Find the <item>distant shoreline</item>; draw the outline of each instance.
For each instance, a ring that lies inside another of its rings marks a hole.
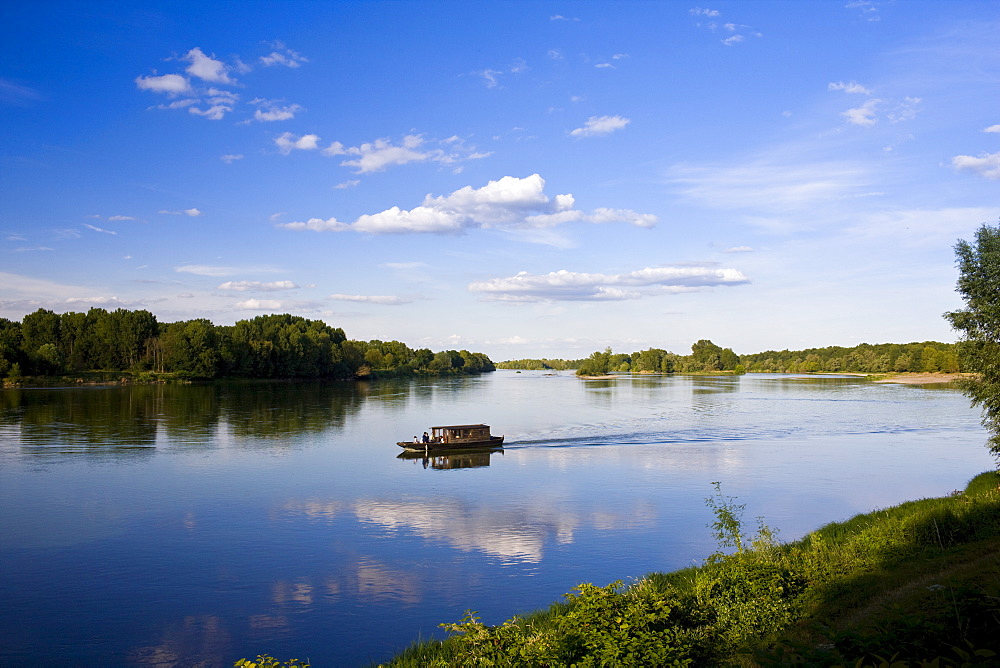
[[[873,383],[890,383],[910,385],[947,384],[976,375],[969,373],[919,372],[907,372],[889,375],[867,373],[861,372],[817,372],[813,373],[797,374],[797,377],[806,378],[816,375],[822,375],[833,374],[843,376],[855,376],[859,378],[874,378]],[[613,379],[623,375],[633,375],[626,372],[622,374],[590,375],[576,376],[585,380],[602,380]],[[734,375],[730,372],[712,372],[699,374],[681,373],[675,375]]]

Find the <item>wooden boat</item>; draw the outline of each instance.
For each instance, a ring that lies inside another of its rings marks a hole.
[[[489,425],[481,424],[453,425],[432,427],[429,435],[425,433],[426,439],[419,438],[415,441],[403,442],[396,442],[399,446],[408,450],[421,452],[461,450],[491,448],[498,448],[502,446],[504,436],[491,436]]]

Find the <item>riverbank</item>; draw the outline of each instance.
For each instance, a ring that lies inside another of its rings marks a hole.
[[[494,627],[482,625],[471,611],[460,621],[440,625],[453,634],[446,640],[416,644],[383,666],[550,665],[720,665],[887,665],[887,661],[939,661],[933,665],[997,665],[1000,644],[1000,475],[991,470],[972,479],[965,489],[944,497],[914,501],[829,524],[790,544],[777,544],[770,529],[762,525],[754,537],[747,534],[741,521],[743,507],[720,493],[708,501],[717,518],[712,527],[725,555],[716,552],[701,566],[668,573],[653,573],[624,588],[621,581],[602,588],[584,583],[566,595],[567,601]]]
[[[881,383],[895,383],[911,385],[944,384],[953,383],[975,375],[968,373],[902,373],[891,376],[874,380],[874,382]]]

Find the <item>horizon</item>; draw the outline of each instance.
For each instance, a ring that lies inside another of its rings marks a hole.
[[[995,2],[625,3],[248,2],[232,8],[185,2],[129,3],[55,1],[5,7],[0,101],[4,125],[0,315],[15,321],[36,310],[147,309],[162,323],[205,317],[218,326],[271,313],[288,313],[342,328],[352,340],[398,340],[413,348],[466,349],[500,360],[580,359],[609,346],[619,353],[657,347],[681,354],[700,338],[744,354],[871,343],[954,342],[958,337],[941,314],[961,308],[953,244],[1000,219],[1000,112],[996,107],[1000,49],[1000,9]]]

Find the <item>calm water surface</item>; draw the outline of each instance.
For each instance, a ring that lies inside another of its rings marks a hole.
[[[947,494],[992,465],[976,410],[954,389],[877,384],[854,378],[751,375],[741,377],[639,376],[593,381],[536,372],[501,371],[481,377],[352,384],[278,383],[2,391],[0,403],[0,665],[224,666],[261,652],[310,660],[317,666],[359,666],[383,659],[473,608],[490,624],[547,605],[581,581],[601,584],[690,565],[713,551],[704,501],[714,481],[790,540],[826,523],[909,499]],[[503,453],[445,460],[399,459],[395,441],[410,439],[433,425],[484,421],[508,439]]]

